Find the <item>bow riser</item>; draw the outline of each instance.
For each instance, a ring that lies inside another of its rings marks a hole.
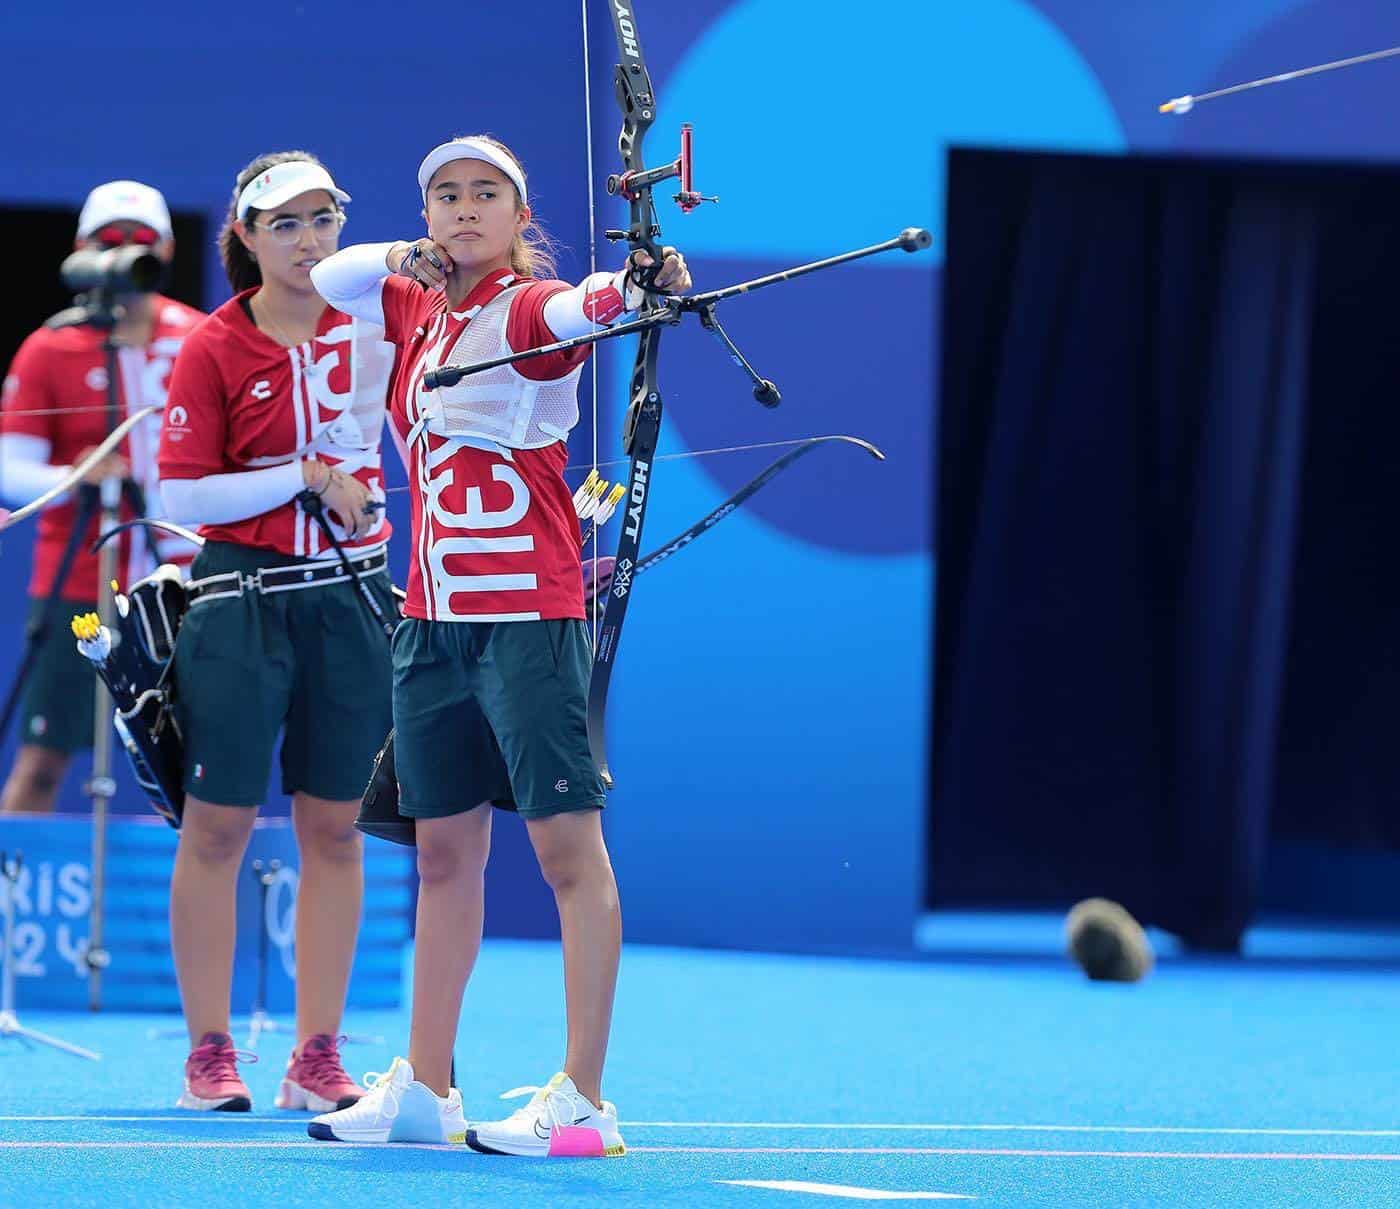
[[[653,328],[642,333],[634,367],[624,443],[631,460],[628,483],[621,507],[625,510],[615,555],[614,576],[596,641],[588,698],[587,722],[590,747],[604,785],[611,789],[613,782],[606,755],[606,701],[619,640],[630,597],[631,575],[640,556],[642,531],[652,484],[653,457],[658,440],[663,407],[656,380],[661,329]]]

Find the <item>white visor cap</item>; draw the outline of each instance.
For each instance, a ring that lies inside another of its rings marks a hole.
[[[308,191],[324,190],[340,203],[352,201],[350,195],[337,187],[329,173],[323,166],[309,161],[295,160],[276,164],[261,173],[244,188],[238,198],[236,209],[237,218],[242,221],[250,209],[271,210]]]
[[[513,158],[499,147],[480,139],[469,137],[443,143],[431,150],[421,163],[418,172],[418,180],[425,204],[429,185],[434,175],[444,164],[457,160],[477,160],[491,164],[503,172],[516,188],[522,205],[528,204],[523,172]]]
[[[161,193],[152,187],[135,181],[119,180],[100,184],[89,193],[82,208],[78,222],[77,237],[83,239],[112,222],[127,221],[140,223],[153,229],[163,238],[170,238],[172,234],[171,220],[167,205]]]

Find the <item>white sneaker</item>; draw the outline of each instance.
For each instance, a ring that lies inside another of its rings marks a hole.
[[[477,1124],[466,1130],[466,1143],[473,1149],[482,1153],[537,1157],[620,1157],[626,1152],[617,1124],[617,1110],[612,1103],[605,1101],[601,1110],[579,1092],[568,1075],[560,1071],[543,1087],[522,1087],[503,1093],[501,1100],[531,1094],[530,1102],[503,1121]]]
[[[308,1125],[308,1134],[315,1139],[359,1143],[411,1142],[416,1143],[460,1143],[464,1141],[466,1130],[459,1089],[451,1088],[447,1097],[439,1097],[425,1084],[415,1081],[412,1065],[397,1056],[387,1073],[367,1073],[364,1082],[369,1089],[357,1103],[345,1109],[316,1116]]]

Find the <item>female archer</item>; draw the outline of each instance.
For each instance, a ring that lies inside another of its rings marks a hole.
[[[171,889],[171,942],[191,1044],[180,1108],[248,1111],[251,1102],[228,1031],[236,882],[280,733],[282,789],[289,794],[301,862],[296,919],[297,1042],[276,1100],[278,1107],[324,1111],[352,1104],[363,1091],[345,1073],[336,1047],[362,904],[362,855],[354,820],[375,752],[390,724],[390,671],[385,635],[367,614],[327,535],[334,535],[387,616],[393,613],[384,552],[390,529],[373,504],[382,501],[380,439],[394,351],[378,327],[327,306],[311,285],[310,271],[336,249],[348,197],[314,156],[293,150],[261,156],[240,172],[219,244],[234,297],[208,317],[187,339],[171,382],[159,458],[165,513],[178,522],[201,525],[206,541],[192,568],[191,601],[173,659],[185,753],[185,808]],[[316,504],[333,518],[325,531],[310,508]]]
[[[596,330],[639,307],[644,296],[632,273],[653,264],[644,252],[617,274],[594,274],[576,287],[553,279],[553,264],[529,210],[525,173],[514,153],[494,139],[473,135],[436,146],[418,168],[428,236],[416,241],[350,247],[316,266],[311,281],[331,305],[383,327],[399,351],[390,418],[407,445],[412,506],[411,566],[404,620],[395,632],[393,705],[401,812],[415,818],[420,878],[410,1048],[353,1108],[319,1117],[308,1127],[313,1137],[351,1141],[466,1141],[479,1151],[517,1155],[615,1155],[624,1153],[615,1108],[600,1097],[622,934],[617,889],[602,833],[603,788],[590,754],[585,717],[591,654],[585,625],[578,522],[564,477],[567,437],[578,420],[577,384],[587,349],[552,353],[466,378],[454,388],[424,389],[423,374],[445,364],[477,362]],[[563,943],[568,1034],[563,1068],[506,1120],[465,1128],[459,1091],[449,1086],[451,1057],[463,994],[479,949],[492,804],[519,812],[558,906]],[[681,292],[691,281],[682,257],[666,248],[652,288]]]

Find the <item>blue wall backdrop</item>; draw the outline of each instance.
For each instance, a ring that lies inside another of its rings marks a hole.
[[[723,204],[662,219],[704,288],[884,238],[913,223],[933,229],[936,255],[879,259],[731,304],[730,332],[785,393],[783,408],[765,413],[707,336],[687,329],[663,341],[669,452],[845,431],[876,441],[891,455],[881,467],[839,449],[817,452],[707,538],[642,581],[620,660],[610,724],[617,788],[609,821],[633,938],[763,946],[907,946],[921,900],[932,591],[932,439],[941,306],[941,239],[945,154],[949,146],[1395,158],[1400,138],[1390,115],[1400,68],[1384,64],[1289,85],[1178,119],[1156,114],[1164,98],[1400,42],[1400,11],[1386,0],[1242,0],[1185,10],[1143,0],[871,0],[860,7],[809,0],[639,0],[638,19],[661,99],[651,159],[671,153],[680,121],[696,123],[698,185]],[[439,6],[311,3],[210,15],[187,5],[148,3],[115,27],[96,3],[27,7],[8,15],[0,90],[0,201],[75,205],[95,181],[129,175],[160,185],[175,206],[220,216],[235,169],[260,150],[293,144],[316,149],[355,197],[347,239],[394,238],[416,228],[414,167],[423,150],[448,134],[487,128],[514,145],[530,167],[537,206],[566,245],[565,276],[587,266],[588,221],[579,5],[572,0],[473,6],[449,29]],[[762,465],[763,453],[740,453],[661,465],[648,530],[658,541],[683,527]],[[591,5],[598,227],[614,224],[618,210],[600,186],[616,158],[607,7]],[[616,453],[627,348],[600,357],[603,456]],[[1,677],[20,635],[22,543],[4,546]],[[574,460],[587,460],[591,433],[580,430]]]

